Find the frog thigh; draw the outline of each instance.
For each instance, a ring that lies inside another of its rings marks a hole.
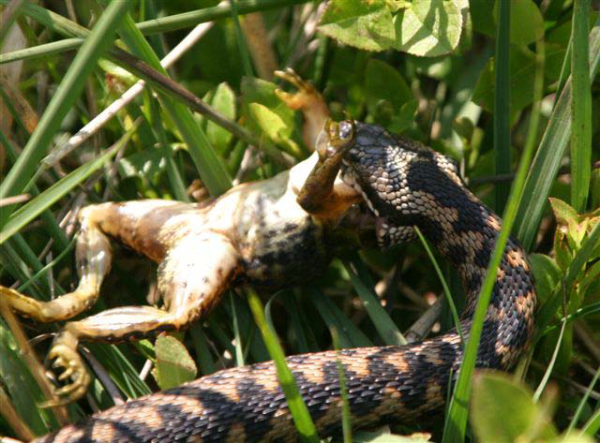
[[[241,271],[242,267],[240,255],[229,239],[220,233],[210,231],[199,234],[190,235],[180,241],[178,245],[171,249],[159,267],[158,274],[158,288],[163,298],[166,309],[169,313],[176,328],[180,328],[201,317],[213,307],[230,284]]]

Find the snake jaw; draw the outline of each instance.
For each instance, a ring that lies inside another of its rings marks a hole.
[[[375,232],[378,246],[382,248],[388,248],[393,245],[393,234],[392,230],[397,230],[393,226],[391,229],[385,218],[381,217],[379,212],[357,181],[355,177],[352,173],[346,160],[343,159],[341,176],[342,180],[346,185],[350,186],[363,197],[363,199],[374,219]]]

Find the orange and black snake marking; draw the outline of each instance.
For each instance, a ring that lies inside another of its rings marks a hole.
[[[376,233],[381,245],[386,246],[412,239],[414,226],[418,226],[424,234],[457,269],[462,279],[468,300],[462,319],[462,328],[468,335],[473,310],[501,221],[463,185],[452,162],[443,156],[415,142],[389,133],[378,126],[349,121],[328,126],[329,136],[338,141],[336,148],[344,148],[342,178],[364,197],[376,217]],[[131,401],[95,415],[80,424],[72,425],[38,440],[42,442],[152,442],[234,442],[264,441],[292,442],[297,440],[297,435],[276,377],[274,366],[270,362],[222,371],[176,388]],[[343,365],[353,425],[359,427],[411,420],[442,409],[452,375],[456,376],[462,356],[461,340],[454,329],[444,335],[412,345],[353,349],[293,356],[286,358],[322,438],[340,431],[341,403],[336,354]],[[511,240],[506,249],[498,274],[486,320],[477,362],[478,367],[509,369],[531,339],[536,297],[531,273],[523,251],[515,240]]]

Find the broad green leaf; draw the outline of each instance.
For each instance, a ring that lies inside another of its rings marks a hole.
[[[569,226],[577,223],[579,218],[577,213],[570,205],[563,201],[557,198],[549,198],[550,203],[556,219],[561,224]]]
[[[189,354],[185,346],[176,337],[160,335],[156,340],[154,348],[156,359],[155,377],[161,389],[166,389],[180,385],[195,378],[197,373],[197,369],[194,361]]]
[[[392,120],[389,125],[389,129],[394,132],[398,133],[402,132],[408,128],[414,123],[416,114],[417,114],[419,104],[417,99],[413,99],[405,103],[404,103],[397,114],[392,117]]]
[[[511,0],[511,13],[510,40],[511,44],[520,45],[527,45],[536,41],[542,38],[544,34],[544,21],[539,9],[532,0]],[[473,26],[476,31],[487,35],[491,37],[495,37],[497,24],[497,1],[489,0],[469,0],[471,16],[473,21]]]
[[[533,100],[533,88],[535,72],[535,55],[530,51],[524,48],[512,46],[510,52],[510,87],[511,115],[513,115],[525,107],[531,104]],[[493,111],[495,87],[495,59],[491,58],[484,68],[475,88],[473,95],[473,101],[477,103],[490,112]]]
[[[370,107],[374,107],[380,100],[388,100],[394,109],[398,109],[407,102],[414,99],[414,95],[401,74],[395,68],[383,61],[375,59],[371,59],[367,64],[365,76],[366,80],[365,83],[367,102]]]
[[[531,0],[511,0],[511,11],[510,42],[515,45],[527,45],[543,38],[544,32],[544,21],[540,11],[535,3]]]
[[[452,53],[457,47],[460,40],[462,25],[462,16],[459,8],[455,3],[441,0],[414,0],[409,8],[402,9],[394,19],[396,38],[394,45],[396,49],[420,56],[432,57]]]
[[[474,30],[492,37],[495,37],[496,25],[496,15],[494,11],[497,9],[496,0],[469,0],[469,8]]]
[[[548,440],[556,436],[556,432],[553,427],[550,419],[533,401],[531,392],[523,386],[509,379],[506,375],[485,372],[476,374],[474,382],[471,409],[472,424],[476,435],[481,442],[510,443],[526,438],[525,442],[539,439]],[[500,420],[499,417],[506,417]]]
[[[231,120],[235,120],[236,114],[236,100],[235,95],[231,88],[225,83],[220,83],[210,101],[211,106],[220,113]],[[209,140],[218,153],[223,153],[231,141],[232,135],[230,132],[220,126],[216,125],[214,122],[208,121],[206,124],[206,133]]]
[[[319,30],[326,35],[342,43],[362,49],[373,51],[380,51],[390,48],[394,41],[394,27],[391,12],[384,0],[373,0],[369,1],[357,0],[332,0],[329,4],[320,21]]]
[[[528,258],[534,274],[538,295],[542,302],[549,298],[562,277],[562,273],[555,260],[548,256],[543,254],[530,254]]]
[[[250,103],[248,106],[250,112],[249,113],[253,120],[270,139],[277,144],[280,145],[293,155],[297,157],[301,155],[301,148],[289,137],[289,133],[292,128],[286,125],[282,118],[276,113],[272,111],[267,107],[258,103]]]
[[[294,128],[295,112],[284,104],[281,100],[275,93],[277,86],[273,83],[263,80],[255,78],[244,77],[241,85],[242,97],[241,99],[243,115],[249,120],[248,125],[252,131],[258,134],[263,134],[263,130],[253,118],[252,114],[249,110],[249,105],[255,103],[259,104],[265,107],[270,111],[278,115],[285,127],[285,136],[289,138],[293,132]]]

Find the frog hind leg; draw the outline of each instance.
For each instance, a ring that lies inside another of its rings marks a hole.
[[[129,306],[111,309],[79,321],[67,323],[62,331],[56,337],[48,356],[55,361],[53,366],[65,368],[59,379],[64,380],[70,377],[73,381],[55,391],[56,399],[46,403],[45,407],[68,403],[81,397],[86,392],[90,378],[77,351],[77,346],[80,339],[94,341],[117,342],[134,339],[168,330],[177,330],[188,325],[202,316],[216,304],[226,288],[241,270],[239,256],[233,244],[224,236],[214,232],[188,236],[170,250],[158,269],[158,288],[164,300],[165,310],[147,306]]]
[[[49,301],[40,301],[22,294],[15,290],[0,286],[0,295],[7,302],[9,307],[18,313],[34,319],[40,322],[51,322],[67,320],[91,307],[98,298],[101,284],[104,278],[110,269],[112,255],[109,240],[98,226],[93,218],[88,215],[89,211],[81,213],[80,220],[81,228],[78,235],[76,246],[76,256],[77,268],[80,275],[79,284],[75,290]]]

